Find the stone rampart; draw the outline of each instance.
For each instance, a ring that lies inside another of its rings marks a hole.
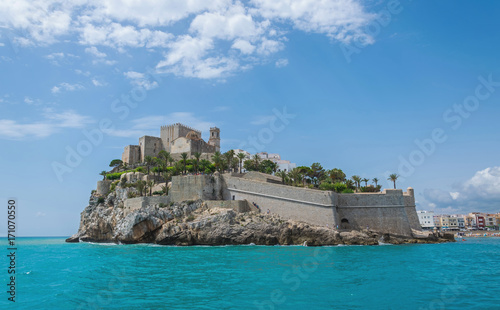
[[[218,208],[231,209],[237,212],[241,213],[253,211],[254,211],[258,210],[249,205],[248,201],[244,200],[209,200],[205,202],[208,208]]]
[[[112,181],[108,180],[102,180],[97,182],[96,193],[97,195],[104,196],[108,194]]]
[[[196,200],[200,199],[207,200],[221,200],[220,189],[216,188],[216,182],[214,176],[206,175],[189,175],[187,176],[174,176],[172,179],[172,186],[169,192],[169,196],[171,197],[172,201],[179,202],[187,200]]]
[[[218,205],[229,208],[238,209],[241,203],[236,201],[247,201],[250,208],[265,213],[269,212],[277,214],[284,218],[298,221],[302,221],[315,225],[334,227],[359,230],[368,228],[374,231],[412,237],[412,229],[421,230],[415,208],[415,202],[412,188],[407,191],[389,189],[379,193],[338,194],[334,192],[301,188],[244,178],[238,175],[225,174],[220,176],[217,173],[213,176],[204,175],[182,176],[173,177],[170,195],[171,201],[197,200],[197,199],[222,201],[224,202],[210,202],[211,205]]]
[[[166,205],[170,203],[170,197],[168,196],[143,196],[145,197],[130,198],[125,200],[124,203],[124,207],[127,213],[128,212],[133,211],[149,205],[155,205],[164,204]]]
[[[246,200],[253,206],[254,203],[258,206],[261,212],[269,212],[278,214],[284,218],[300,221],[304,221],[313,224],[334,227],[336,224],[335,219],[334,208],[336,197],[332,192],[321,191],[268,183],[240,178],[227,175],[222,175],[222,191],[224,200]]]

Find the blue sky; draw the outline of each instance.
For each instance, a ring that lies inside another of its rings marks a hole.
[[[500,212],[499,123],[500,73],[498,54],[500,43],[500,4],[493,1],[476,4],[472,1],[439,1],[257,0],[240,2],[231,0],[201,1],[142,1],[140,5],[128,1],[39,1],[0,1],[0,158],[3,176],[0,180],[0,198],[16,197],[19,202],[19,235],[70,235],[78,229],[80,213],[86,205],[91,191],[112,158],[120,158],[124,145],[137,144],[139,137],[146,134],[159,136],[159,125],[181,122],[204,131],[205,139],[210,126],[221,128],[222,149],[241,148],[279,153],[285,158],[304,166],[318,161],[326,168],[342,168],[346,174],[385,180],[390,172],[400,174],[399,188],[415,187],[418,209],[447,213],[461,213],[475,211]],[[72,150],[81,152],[80,160],[66,161]],[[89,133],[102,134],[102,141],[88,139]],[[5,232],[5,215],[1,212],[0,234]],[[111,129],[99,130],[103,122],[111,124]]]

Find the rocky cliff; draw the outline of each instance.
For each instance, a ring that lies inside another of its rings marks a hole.
[[[285,220],[274,214],[263,214],[254,212],[238,213],[230,209],[210,208],[201,200],[164,205],[150,205],[134,210],[129,210],[123,207],[122,199],[115,196],[114,203],[109,196],[105,203],[98,203],[96,198],[92,197],[90,203],[81,214],[80,229],[67,242],[89,241],[94,242],[141,243],[153,243],[165,245],[234,245],[243,244],[270,245],[301,245],[306,244],[310,246],[333,245],[376,245],[382,243],[400,244],[405,243],[432,243],[454,241],[453,236],[429,233],[414,239],[385,234],[379,234],[369,231],[340,231],[327,227],[310,225],[302,222]]]

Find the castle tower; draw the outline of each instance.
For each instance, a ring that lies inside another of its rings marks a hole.
[[[210,130],[210,137],[208,143],[210,145],[215,146],[215,151],[219,151],[220,153],[220,129],[216,127],[211,127]]]

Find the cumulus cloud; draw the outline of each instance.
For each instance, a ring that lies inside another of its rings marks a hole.
[[[103,58],[107,56],[105,53],[99,51],[95,46],[92,46],[85,49],[85,52],[90,54],[94,56],[99,58]]]
[[[487,212],[500,212],[500,167],[490,167],[477,172],[469,180],[460,183],[453,186],[453,191],[446,191],[435,189],[428,189],[424,190],[424,198],[433,206],[440,210],[457,211],[454,213],[478,211]]]
[[[372,43],[374,39],[365,33],[366,26],[377,16],[366,10],[361,0],[252,0],[243,2],[234,0],[171,0],[167,1],[159,0],[132,1],[126,0],[81,0],[73,1],[51,0],[0,1],[0,27],[13,30],[15,42],[22,46],[47,45],[59,42],[70,42],[76,38],[77,42],[85,47],[85,51],[95,56],[94,63],[112,65],[115,60],[105,59],[107,55],[97,49],[102,46],[116,49],[121,52],[128,48],[152,50],[163,54],[164,58],[156,62],[158,71],[179,76],[206,79],[219,79],[262,63],[286,47],[286,33],[292,30],[323,34],[338,42],[346,43],[362,39],[366,43]]]
[[[129,71],[124,73],[124,74],[131,82],[131,84],[140,87],[144,88],[146,90],[150,90],[155,88],[158,87],[158,83],[156,81],[152,81],[152,83],[145,75],[145,74],[133,71]]]
[[[279,68],[285,67],[287,66],[289,62],[288,59],[280,59],[276,61],[275,66]]]
[[[81,115],[73,111],[67,111],[60,113],[56,113],[49,109],[47,109],[43,114],[43,120],[30,123],[20,123],[16,120],[0,119],[0,139],[6,139],[17,140],[25,138],[45,138],[53,134],[58,132],[62,129],[77,128],[81,128],[92,121],[89,117]]]
[[[54,86],[51,90],[52,93],[55,94],[59,93],[63,90],[68,91],[75,91],[84,89],[84,86],[80,84],[72,84],[64,82],[62,84],[61,82],[58,86]]]

